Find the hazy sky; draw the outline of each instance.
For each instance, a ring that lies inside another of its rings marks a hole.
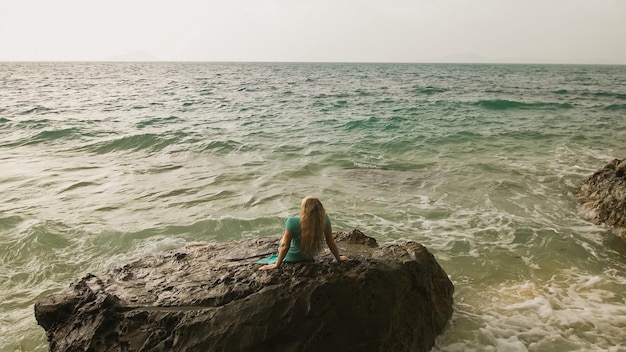
[[[130,60],[134,59],[173,61],[287,61],[380,62],[513,62],[626,64],[626,0],[0,0],[0,61]]]

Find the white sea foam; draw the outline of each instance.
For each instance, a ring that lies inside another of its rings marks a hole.
[[[463,350],[462,346],[469,350],[520,351],[549,351],[572,350],[598,351],[602,350],[621,351],[626,350],[626,341],[623,336],[626,325],[626,308],[624,295],[615,295],[617,286],[626,289],[624,285],[626,278],[623,274],[616,275],[615,271],[592,275],[578,269],[569,269],[557,274],[546,282],[530,281],[485,287],[474,295],[463,290],[463,300],[456,304],[457,311],[449,330],[438,341],[435,351],[454,351]],[[464,319],[475,320],[477,324],[483,324],[476,334],[460,341],[455,339],[455,321]]]
[[[147,239],[139,241],[135,244],[132,251],[114,255],[103,262],[100,266],[102,271],[129,260],[136,258],[147,256],[182,247],[191,243],[184,239],[176,237],[154,236]]]

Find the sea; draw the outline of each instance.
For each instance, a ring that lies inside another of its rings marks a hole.
[[[46,335],[34,318],[34,303],[46,296],[59,292],[87,273],[100,274],[126,261],[195,243],[281,236],[286,217],[297,214],[303,196],[319,196],[331,218],[334,232],[356,228],[386,244],[415,240],[427,247],[454,283],[454,314],[431,351],[626,351],[626,244],[609,229],[583,219],[575,197],[583,180],[611,160],[626,158],[626,66],[489,64],[107,62],[0,62],[0,351],[48,351]]]

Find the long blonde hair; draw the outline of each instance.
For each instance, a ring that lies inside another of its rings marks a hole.
[[[302,202],[300,212],[301,238],[301,250],[303,254],[311,258],[321,250],[323,244],[324,232],[326,225],[326,212],[321,202],[316,197],[306,196]]]

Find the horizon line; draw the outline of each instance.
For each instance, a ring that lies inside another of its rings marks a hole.
[[[471,65],[587,65],[610,66],[624,66],[626,63],[595,63],[573,62],[549,62],[527,61],[426,61],[286,61],[264,60],[0,60],[0,63],[250,63],[295,64],[448,64]]]

